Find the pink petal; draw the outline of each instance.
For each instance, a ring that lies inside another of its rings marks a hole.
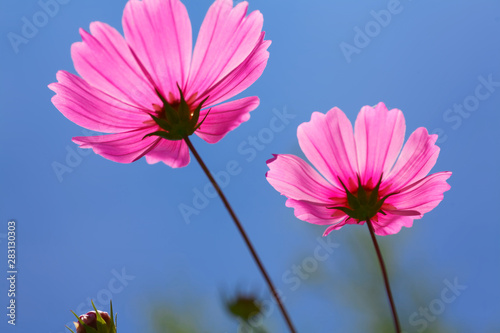
[[[435,145],[437,138],[437,134],[429,135],[426,129],[422,127],[413,132],[404,146],[400,156],[395,165],[381,187],[381,194],[388,192],[395,192],[407,185],[419,180],[427,175],[435,164],[439,154],[440,148]]]
[[[80,145],[80,148],[92,148],[95,153],[113,161],[121,163],[130,163],[139,159],[153,149],[157,145],[161,138],[154,136],[148,137],[143,139],[144,136],[157,130],[153,127],[145,127],[136,130],[120,133],[96,136],[76,137],[73,138],[73,142]]]
[[[393,215],[402,216],[412,216],[415,218],[420,218],[421,216],[420,212],[419,212],[415,210],[403,210],[390,207],[384,209],[384,212],[389,213]]]
[[[337,108],[332,108],[326,115],[318,112],[313,113],[310,122],[303,123],[298,127],[297,134],[300,146],[302,150],[311,163],[315,166],[322,175],[339,188],[342,188],[338,178],[339,177],[350,190],[355,190],[353,181],[356,181],[356,153],[353,132],[351,123],[342,111]]]
[[[57,93],[52,98],[52,102],[60,112],[70,120],[82,127],[95,131],[106,133],[110,133],[128,131],[139,127],[142,123],[152,118],[143,110],[133,105],[126,104],[122,101],[108,95],[95,88],[91,87],[88,83],[79,77],[70,73],[63,71],[58,71],[57,76],[58,83],[51,83],[48,87]]]
[[[385,204],[392,206],[397,210],[409,210],[418,211],[421,215],[413,218],[421,218],[425,212],[426,213],[433,209],[442,201],[444,192],[450,190],[450,185],[445,181],[451,176],[452,172],[440,172],[428,176],[419,181],[400,190],[400,193],[391,196],[386,200]]]
[[[197,103],[208,97],[205,106],[212,106],[231,98],[238,94],[247,88],[259,78],[266,67],[269,56],[267,49],[271,43],[270,41],[263,41],[264,33],[262,33],[261,41],[247,58],[237,67],[224,77],[215,83],[205,91],[197,98]]]
[[[82,77],[92,86],[128,104],[138,106],[144,109],[151,109],[152,103],[161,104],[161,102],[155,93],[152,85],[147,79],[135,60],[127,44],[122,36],[113,28],[101,22],[93,22],[90,26],[91,35],[82,29],[80,30],[83,42],[73,43],[71,50],[75,68]]]
[[[355,125],[355,137],[357,152],[358,165],[361,179],[363,185],[368,185],[371,178],[370,186],[375,186],[383,172],[386,176],[394,164],[404,142],[405,128],[405,122],[403,114],[399,109],[393,109],[389,111],[383,103],[380,103],[374,107],[367,106],[363,107],[358,115]]]
[[[322,177],[306,162],[297,156],[280,154],[267,161],[268,167],[271,169],[266,173],[266,178],[273,187],[283,195],[287,196],[286,206],[294,208],[294,213],[296,217],[304,221],[314,224],[325,225],[339,222],[344,219],[346,215],[342,211],[328,208],[335,206],[345,206],[347,204],[344,191],[336,188],[330,184]]]
[[[209,143],[215,143],[222,139],[228,132],[234,129],[250,118],[249,112],[257,108],[259,104],[259,97],[248,97],[241,99],[226,103],[207,109],[202,110],[200,114],[200,121],[203,120],[208,111],[208,116],[200,127],[196,132],[197,135]]]
[[[201,27],[194,51],[189,83],[188,92],[201,94],[215,85],[244,63],[247,58],[253,53],[255,48],[261,43],[261,34],[263,23],[263,17],[259,11],[255,11],[246,17],[248,6],[247,2],[239,3],[234,9],[231,0],[217,0],[210,8]],[[215,92],[211,92],[208,105],[217,104],[213,96]],[[228,99],[237,94],[224,98]]]
[[[333,198],[341,198],[345,200],[345,196],[344,192],[332,186],[322,177],[306,162],[297,156],[284,154],[274,155],[274,158],[267,161],[267,164],[270,170],[266,173],[266,177],[270,184],[278,191],[290,199],[303,200],[319,204],[330,205],[334,204]]]
[[[413,221],[415,217],[403,216],[393,215],[391,214],[383,215],[379,213],[372,221],[375,233],[376,235],[384,236],[398,233],[403,226],[409,228],[413,225]]]
[[[127,41],[164,96],[168,98],[170,92],[179,99],[177,84],[183,89],[187,79],[191,60],[192,44],[192,33],[190,20],[185,6],[178,0],[130,0],[124,9],[123,22],[124,33]]]
[[[154,164],[160,162],[160,161],[174,168],[179,168],[188,165],[190,160],[189,149],[186,143],[182,140],[171,141],[169,140],[161,139],[159,143],[152,150],[146,154],[146,161],[150,164]]]
[[[426,213],[433,209],[442,201],[444,192],[451,188],[445,181],[451,176],[451,172],[440,172],[431,175],[403,189],[398,194],[390,196],[385,202],[383,208],[387,215],[377,214],[373,222],[376,234],[381,235],[386,235],[398,233],[403,226],[408,227],[412,227],[414,219],[419,219]],[[386,208],[389,205],[390,209]]]
[[[289,207],[294,208],[294,213],[297,218],[312,224],[323,225],[328,225],[334,223],[338,223],[344,220],[347,215],[341,211],[327,208],[332,205],[326,204],[320,204],[308,201],[289,199],[286,202],[286,206]]]
[[[326,236],[334,230],[337,230],[343,227],[344,225],[349,224],[357,224],[355,220],[351,218],[347,217],[344,217],[341,221],[337,223],[330,226],[324,231],[323,236],[324,237]],[[363,222],[359,224],[363,224],[365,222]]]

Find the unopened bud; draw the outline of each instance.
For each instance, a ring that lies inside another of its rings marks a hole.
[[[106,312],[102,311],[98,311],[92,301],[93,308],[94,306],[94,311],[91,311],[83,315],[78,316],[73,312],[78,321],[74,322],[76,332],[75,332],[68,327],[68,328],[72,333],[116,333],[116,327],[115,322],[113,316],[113,310],[111,304],[111,316]]]
[[[97,330],[97,319],[96,312],[92,311],[80,316],[79,318],[87,325]],[[78,322],[74,322],[76,330],[76,333],[87,333],[85,327]],[[106,323],[106,324],[111,323],[111,320],[109,315],[107,312],[99,311],[99,313],[102,318]]]

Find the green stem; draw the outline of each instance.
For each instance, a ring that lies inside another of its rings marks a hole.
[[[382,272],[384,280],[386,290],[389,300],[391,308],[394,323],[397,333],[401,333],[401,329],[395,305],[391,291],[389,283],[388,276],[384,262],[375,234],[372,223],[369,219],[366,221],[370,232],[371,238],[373,242],[379,262]]]
[[[232,218],[236,226],[244,240],[251,254],[263,276],[277,303],[291,333],[296,333],[296,331],[287,312],[275,287],[254,248],[243,227],[222,191],[198,153],[190,141],[189,137],[185,137],[184,139],[188,146],[203,170],[216,190],[224,205]]]

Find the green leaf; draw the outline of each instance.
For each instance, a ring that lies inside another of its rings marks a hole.
[[[104,319],[102,317],[92,301],[91,302],[91,303],[93,307],[96,314],[96,320],[97,332],[104,333],[108,333],[108,325]]]
[[[199,128],[206,118],[210,110],[208,111],[207,112],[204,118],[200,124],[198,124],[198,122],[203,105],[209,97],[208,95],[198,106],[195,110],[193,116],[193,117],[190,122],[191,127],[195,128],[194,129],[193,132],[197,129]]]
[[[163,103],[163,108],[165,112],[165,116],[167,121],[171,124],[173,123],[177,123],[179,120],[179,118],[176,110],[171,107],[171,106],[156,88],[155,89],[155,90],[157,94]]]
[[[157,125],[158,125],[163,129],[167,131],[170,131],[172,127],[171,126],[169,122],[165,119],[159,118],[153,115],[150,115]]]
[[[358,198],[361,203],[366,203],[367,201],[367,195],[365,190],[362,186],[361,184],[361,180],[359,176],[360,175],[357,175],[358,183]],[[372,194],[373,196],[373,191]]]
[[[356,212],[348,208],[344,207],[327,207],[327,209],[335,209],[340,210],[349,216],[353,217],[355,213]]]
[[[71,311],[74,314],[78,321],[80,325],[81,325],[85,328],[86,332],[87,333],[97,333],[97,331],[93,328],[84,323],[81,319],[75,312]]]
[[[181,99],[180,98],[180,103],[178,113],[180,117],[180,121],[187,123],[188,123],[191,117],[191,111],[184,97],[182,90],[177,82],[177,87],[179,91]]]
[[[183,139],[183,136],[179,136],[178,134],[173,133],[169,133],[162,131],[157,131],[152,133],[151,133],[144,136],[143,139],[150,136],[158,136],[165,139],[173,141]]]
[[[381,174],[380,178],[377,184],[373,190],[370,196],[368,204],[371,206],[375,205],[378,199],[378,194],[380,185],[382,180],[383,174]],[[383,201],[382,202],[383,204]]]
[[[159,98],[160,98],[164,105],[167,104],[168,104],[168,103],[162,95],[155,86],[155,91]]]
[[[195,127],[193,132],[197,130],[199,128],[200,128],[203,123],[206,119],[211,110],[210,108],[205,115],[202,121]]]
[[[110,299],[110,314],[111,322],[113,325],[114,327],[115,325],[114,318],[113,309],[112,302]]]
[[[171,105],[167,103],[167,104],[164,105],[165,115],[167,121],[171,124],[175,124],[179,123],[179,116],[178,111],[174,109]]]

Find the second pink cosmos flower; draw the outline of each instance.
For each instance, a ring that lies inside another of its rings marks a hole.
[[[263,17],[257,10],[247,16],[248,3],[243,2],[234,7],[231,0],[217,0],[210,8],[202,25],[193,52],[191,23],[185,7],[179,0],[130,0],[126,6],[123,17],[124,37],[113,28],[104,23],[95,22],[90,25],[90,33],[81,29],[82,41],[74,44],[71,51],[75,67],[81,78],[65,71],[58,71],[57,82],[49,86],[56,94],[51,101],[70,120],[81,126],[94,131],[112,134],[72,138],[82,148],[92,148],[96,153],[116,162],[129,163],[145,156],[148,163],[163,162],[173,167],[183,167],[189,163],[189,150],[186,142],[178,137],[195,133],[209,143],[216,143],[230,131],[249,119],[249,113],[259,105],[259,97],[249,97],[221,104],[246,89],[259,78],[267,64],[270,41],[264,40]],[[164,135],[178,139],[166,140],[157,135],[147,136],[152,133],[164,132],[166,128],[182,134]]]
[[[329,225],[324,235],[347,224],[365,223],[369,218],[377,235],[397,234],[403,226],[411,227],[414,219],[418,219],[438,205],[443,198],[443,193],[451,188],[445,181],[451,176],[451,172],[440,172],[427,176],[438,158],[439,148],[435,144],[438,135],[430,135],[423,126],[413,132],[404,146],[405,124],[403,113],[399,109],[388,110],[382,102],[374,107],[366,106],[361,109],[356,121],[354,131],[350,121],[340,109],[334,108],[326,114],[314,112],[310,121],[300,125],[297,133],[300,146],[303,152],[319,173],[299,157],[292,155],[277,155],[268,161],[269,171],[266,176],[273,187],[288,198],[286,205],[294,208],[296,217],[313,224]]]

